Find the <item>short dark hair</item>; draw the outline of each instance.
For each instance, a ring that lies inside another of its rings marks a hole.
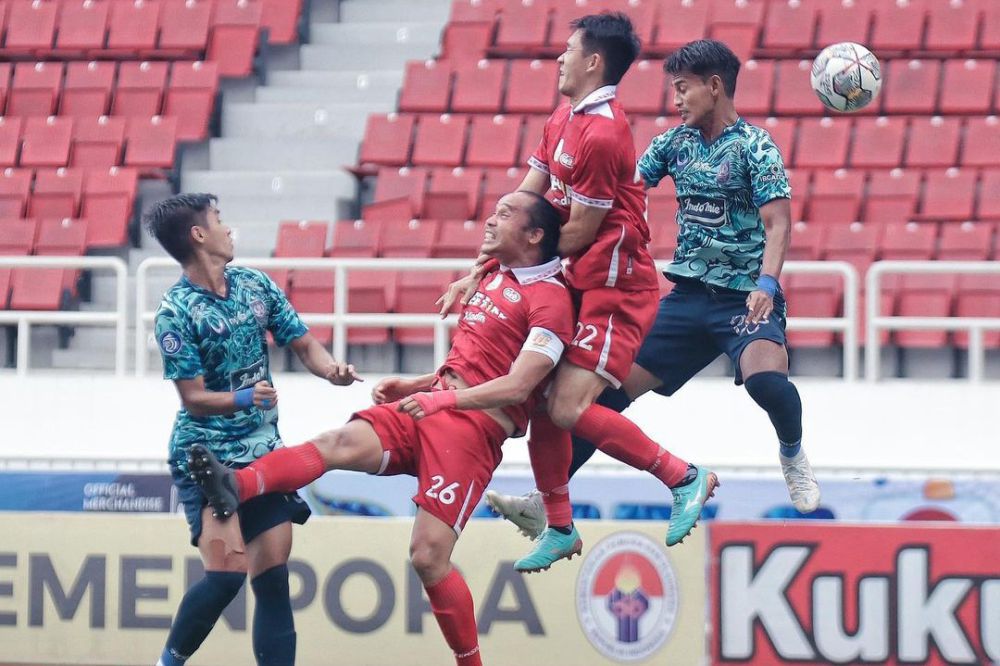
[[[527,210],[529,220],[528,224],[530,229],[541,229],[543,233],[543,239],[540,248],[543,261],[547,261],[554,257],[558,256],[558,247],[562,222],[559,210],[542,195],[528,190],[517,190],[518,193],[529,195],[533,200],[531,205]]]
[[[730,99],[735,97],[737,79],[741,63],[733,51],[722,42],[715,40],[704,39],[687,43],[668,57],[664,64],[665,72],[674,76],[684,73],[691,73],[705,80],[714,75],[718,75],[722,81],[725,92]]]
[[[605,61],[604,84],[617,85],[623,77],[640,52],[641,44],[627,15],[619,12],[604,12],[597,14],[584,16],[571,21],[570,28],[582,31],[582,46],[587,54],[599,53]]]
[[[197,225],[205,225],[207,210],[216,205],[217,198],[214,194],[202,193],[188,193],[173,196],[156,203],[144,216],[144,223],[150,234],[155,237],[167,253],[183,265],[191,257],[193,250],[191,242],[191,228]]]

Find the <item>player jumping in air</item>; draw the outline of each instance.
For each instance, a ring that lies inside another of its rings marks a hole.
[[[668,397],[721,354],[727,354],[736,367],[736,384],[743,384],[753,400],[768,413],[779,440],[779,458],[793,505],[803,514],[817,509],[821,492],[802,447],[801,402],[795,386],[789,381],[785,331],[785,304],[779,280],[790,235],[790,189],[780,153],[765,130],[746,123],[736,112],[733,102],[740,62],[730,49],[718,41],[702,40],[687,44],[667,58],[664,69],[672,78],[675,104],[684,123],[655,138],[639,162],[639,171],[647,187],[655,187],[665,175],[674,179],[678,200],[678,247],[666,274],[677,286],[661,301],[653,328],[644,341],[635,364],[621,387],[606,390],[598,402],[619,412],[650,389]],[[506,496],[487,494],[490,503],[531,537],[540,535],[544,524],[543,495]],[[575,438],[571,475],[595,452],[586,435]]]
[[[187,469],[187,450],[196,442],[230,466],[240,467],[283,445],[277,430],[277,393],[271,384],[266,335],[269,331],[279,345],[289,345],[310,372],[336,385],[347,385],[358,379],[352,366],[340,364],[314,339],[280,290],[265,274],[255,270],[227,266],[234,256],[230,229],[221,222],[214,195],[180,194],[159,203],[145,216],[149,231],[184,270],[181,279],[165,294],[154,323],[164,368],[164,377],[175,382],[181,401],[170,440],[169,464],[191,530],[191,543],[199,549],[207,574],[187,592],[180,603],[158,666],[180,666],[198,649],[227,605],[239,592],[249,571],[256,600],[252,631],[254,655],[259,666],[293,666],[295,658],[296,638],[289,595],[287,562],[292,542],[291,522],[304,523],[311,511],[296,494],[269,495],[240,507],[239,515],[227,520],[216,518]]]
[[[497,260],[501,268],[488,271],[479,282],[474,296],[463,309],[452,349],[438,372],[411,379],[387,378],[372,390],[376,406],[354,414],[344,427],[321,434],[301,446],[276,450],[237,472],[219,464],[207,448],[193,447],[189,465],[212,505],[222,512],[232,512],[242,502],[252,503],[303,487],[331,469],[346,469],[384,475],[409,474],[418,477],[417,508],[410,545],[411,562],[424,585],[436,619],[459,666],[481,665],[472,596],[463,577],[451,564],[451,554],[459,536],[501,459],[500,446],[508,436],[520,436],[542,398],[542,388],[572,337],[573,310],[570,295],[561,278],[561,262],[557,254],[560,220],[557,210],[539,194],[518,191],[502,197],[486,224],[481,252]]]

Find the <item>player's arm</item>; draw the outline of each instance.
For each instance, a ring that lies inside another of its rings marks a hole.
[[[203,375],[188,379],[178,379],[174,380],[182,405],[188,413],[195,417],[203,417],[229,415],[253,406],[263,409],[271,409],[277,405],[277,391],[266,381],[261,381],[253,386],[235,391],[212,391],[205,388]]]
[[[517,190],[534,192],[541,195],[545,195],[550,188],[550,175],[546,172],[532,166],[528,171]]]
[[[364,381],[357,374],[353,365],[337,362],[325,347],[316,340],[310,333],[306,332],[305,334],[295,339],[290,343],[290,347],[307,369],[314,375],[326,380],[335,385],[342,386],[350,385],[355,381]]]
[[[673,135],[673,129],[653,138],[651,142],[637,162],[636,171],[636,180],[641,178],[646,190],[657,186],[664,176],[669,175],[669,155],[671,139]]]
[[[561,228],[558,250],[558,254],[563,257],[572,256],[590,245],[596,237],[599,228],[610,208],[591,206],[573,199],[571,206],[569,219]]]
[[[396,401],[420,391],[429,391],[437,379],[437,374],[430,373],[413,378],[387,377],[380,381],[372,390],[372,399],[375,404],[382,404]]]
[[[758,289],[750,293],[747,300],[748,318],[751,323],[756,323],[767,318],[773,310],[773,297],[779,287],[778,280],[780,276],[790,241],[791,226],[790,213],[790,201],[786,198],[779,198],[764,204],[759,211],[764,224],[766,240],[761,273],[758,279]]]

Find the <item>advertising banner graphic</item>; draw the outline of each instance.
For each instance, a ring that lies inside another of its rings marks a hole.
[[[707,597],[704,530],[697,530],[681,547],[666,549],[663,543],[665,524],[646,522],[591,522],[580,529],[585,542],[583,557],[557,563],[548,572],[528,576],[515,573],[511,563],[531,546],[508,522],[475,520],[464,530],[453,557],[473,593],[484,661],[492,666],[579,666],[617,664],[701,666],[705,660]],[[0,663],[149,666],[162,649],[173,614],[186,587],[199,580],[203,572],[196,551],[187,544],[187,527],[177,516],[0,513]],[[298,666],[434,666],[453,663],[420,582],[407,562],[411,520],[319,517],[296,529],[290,566],[292,599],[298,637]],[[253,663],[250,641],[254,601],[245,586],[191,662],[191,666],[230,666]]]
[[[1000,664],[1000,528],[941,526],[851,526],[811,523],[714,523],[711,528],[712,663],[785,664]]]

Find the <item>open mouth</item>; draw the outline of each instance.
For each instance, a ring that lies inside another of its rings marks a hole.
[[[488,230],[484,232],[484,236],[483,238],[484,242],[490,242],[496,239],[495,233]]]

